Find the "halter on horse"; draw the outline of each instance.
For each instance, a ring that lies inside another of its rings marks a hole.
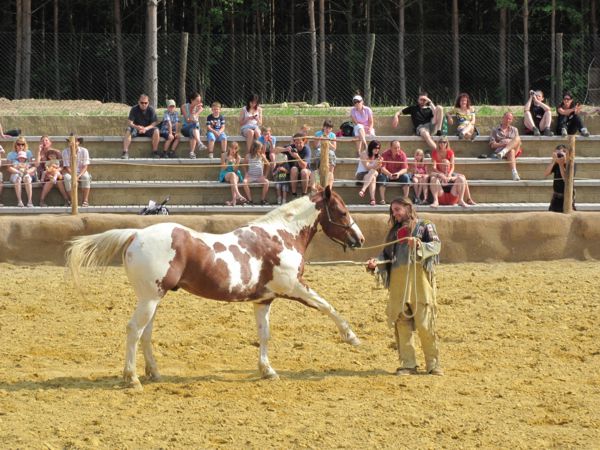
[[[153,381],[160,377],[152,351],[151,334],[156,308],[168,291],[181,288],[204,298],[232,302],[253,302],[260,344],[258,368],[263,378],[278,377],[268,360],[269,316],[271,303],[276,297],[294,300],[325,313],[335,322],[344,341],[356,345],[360,342],[347,323],[332,307],[303,281],[304,254],[319,225],[327,236],[344,247],[360,247],[365,240],[340,196],[327,187],[310,197],[302,197],[274,210],[257,220],[226,234],[200,233],[176,223],[161,223],[142,229],[120,229],[74,239],[67,251],[67,263],[77,282],[81,267],[107,266],[117,253],[121,253],[127,275],[138,298],[136,309],[127,326],[126,359],[123,375],[130,387],[142,388],[135,370],[136,347],[140,338],[146,364],[145,372]]]

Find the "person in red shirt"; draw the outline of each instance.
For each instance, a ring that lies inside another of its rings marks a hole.
[[[401,148],[399,140],[396,140],[391,143],[391,147],[382,154],[383,164],[380,172],[387,177],[386,183],[398,183],[402,184],[403,194],[404,198],[408,198],[411,181],[408,172],[408,165],[406,153]],[[382,200],[384,197],[385,189],[382,194]]]
[[[458,202],[462,206],[471,205],[476,205],[471,196],[469,186],[465,176],[455,172],[455,155],[453,150],[449,147],[449,143],[446,136],[443,136],[438,140],[436,149],[432,153],[431,157],[432,161],[431,170],[431,175],[439,174],[441,179],[443,180],[445,176],[445,168],[439,167],[443,160],[448,160],[447,174],[452,174],[461,180],[461,183],[464,184],[464,198],[463,196],[465,205]],[[435,182],[434,177],[430,181],[430,189],[433,195],[433,190]],[[438,206],[433,202],[432,207]]]

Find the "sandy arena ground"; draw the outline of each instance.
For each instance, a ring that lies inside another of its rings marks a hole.
[[[90,273],[85,298],[79,297],[63,278],[63,267],[0,265],[4,282],[0,290],[0,448],[18,448],[473,448],[594,448],[600,441],[600,294],[598,284],[598,262],[556,261],[552,262],[442,265],[439,271],[439,330],[445,377],[421,376],[397,377],[392,374],[398,365],[391,332],[385,321],[386,293],[359,267],[309,267],[305,278],[347,318],[363,343],[357,348],[341,343],[333,323],[321,314],[295,303],[277,300],[272,310],[271,362],[281,377],[279,381],[258,380],[256,334],[251,304],[224,304],[198,299],[184,292],[170,293],[159,309],[154,330],[154,344],[163,381],[145,384],[143,393],[123,389],[119,381],[123,363],[125,326],[134,306],[133,294],[122,268],[109,268],[106,274]],[[138,354],[138,371],[143,372],[142,356]]]

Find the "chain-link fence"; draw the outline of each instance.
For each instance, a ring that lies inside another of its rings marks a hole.
[[[268,36],[188,35],[186,93],[196,90],[204,93],[207,101],[220,100],[225,106],[240,106],[250,92],[260,93],[263,103],[310,101],[312,97],[311,56],[310,34]],[[53,34],[34,33],[32,39],[32,56],[30,96],[34,98],[65,99],[93,99],[109,102],[120,102],[115,35],[99,34],[59,34],[56,49]],[[435,100],[445,103],[453,103],[452,70],[452,37],[447,35],[405,35],[406,96],[411,104],[421,88],[426,89]],[[354,92],[364,89],[364,71],[367,54],[367,40],[365,35],[332,35],[326,37],[326,75],[325,98],[331,105],[348,105]],[[499,40],[497,35],[462,35],[460,39],[460,90],[471,93],[476,103],[498,104],[502,98],[499,82]],[[549,35],[529,35],[529,72],[530,86],[524,86],[523,38],[520,34],[507,37],[507,72],[506,99],[509,104],[522,103],[530,87],[550,92],[551,45]],[[398,35],[376,35],[373,57],[371,87],[371,105],[399,105],[401,97],[399,67]],[[583,100],[587,90],[587,70],[593,58],[592,44],[580,35],[564,35],[561,55],[563,63],[562,85]],[[158,34],[158,51],[159,104],[164,105],[166,98],[178,98],[182,38],[180,34]],[[143,35],[122,35],[124,60],[126,103],[133,104],[144,89],[145,48]],[[4,74],[0,79],[0,96],[13,98],[15,90],[15,34],[0,32],[0,45],[3,50]]]

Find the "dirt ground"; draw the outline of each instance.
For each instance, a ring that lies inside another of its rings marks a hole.
[[[3,281],[0,291],[0,448],[417,448],[495,447],[512,448],[593,448],[600,442],[600,291],[598,284],[598,263],[566,260],[551,262],[441,265],[439,272],[438,324],[445,377],[422,376],[396,377],[393,373],[398,364],[391,331],[385,321],[386,294],[361,267],[308,266],[306,279],[346,317],[363,343],[355,348],[342,343],[331,320],[298,304],[278,299],[272,309],[271,362],[281,378],[275,382],[258,380],[256,333],[251,305],[205,301],[184,292],[170,293],[159,308],[154,329],[154,344],[163,380],[155,383],[144,382],[144,392],[133,392],[121,387],[125,326],[134,306],[133,293],[121,267],[90,273],[84,297],[76,296],[61,267],[0,265]],[[138,371],[143,371],[142,357],[138,354]]]

